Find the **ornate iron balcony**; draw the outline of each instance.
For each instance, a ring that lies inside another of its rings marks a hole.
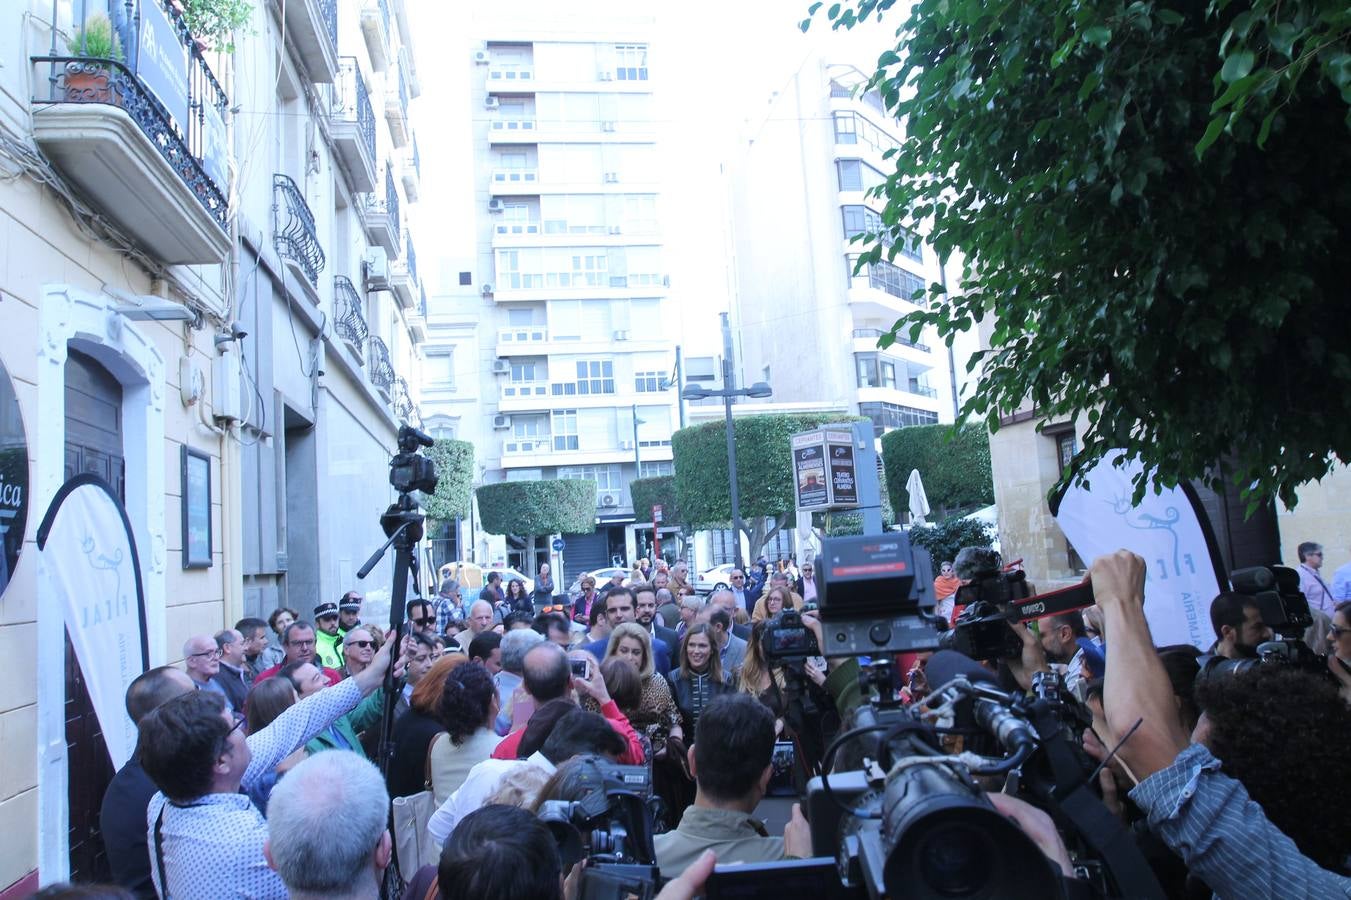
[[[367,157],[373,164],[376,159],[376,123],[373,107],[357,61],[355,57],[342,57],[339,62],[339,84],[334,96],[333,117],[343,121],[355,121],[361,140],[367,151]]]
[[[326,259],[318,240],[314,216],[295,182],[285,174],[274,174],[274,240],[276,248],[281,256],[296,263],[305,274],[312,286],[316,286],[319,273],[323,270]]]
[[[395,376],[391,388],[391,408],[396,418],[413,424],[416,410],[416,406],[411,398],[407,381],[401,376]]]
[[[321,11],[328,34],[334,47],[338,47],[338,27],[337,0],[317,0]]]
[[[334,328],[339,337],[359,350],[364,347],[370,334],[362,311],[361,297],[350,280],[344,276],[336,276],[334,280]]]
[[[396,377],[387,346],[379,336],[372,336],[369,340],[368,369],[369,377],[372,384],[379,389],[389,391]]]
[[[405,230],[405,253],[407,269],[412,279],[415,284],[420,284],[420,280],[418,275],[415,250],[409,233]]]

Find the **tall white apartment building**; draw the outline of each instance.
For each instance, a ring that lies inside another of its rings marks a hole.
[[[903,127],[885,111],[877,92],[857,93],[866,78],[859,69],[813,57],[807,60],[775,95],[732,162],[732,208],[735,273],[734,330],[739,340],[744,381],[769,381],[776,402],[847,403],[848,412],[871,418],[878,436],[896,427],[954,421],[953,369],[948,349],[930,328],[915,342],[906,335],[884,351],[876,342],[904,314],[918,309],[912,293],[944,278],[936,256],[917,229],[895,236],[901,247],[894,262],[881,261],[854,273],[861,246],[853,236],[880,230],[881,202],[866,195],[893,167],[882,155],[897,143]]]
[[[476,271],[461,273],[459,294],[430,300],[428,361],[449,355],[441,369],[475,378],[480,403],[467,405],[437,392],[428,380],[425,413],[432,428],[457,417],[460,436],[474,435],[482,481],[582,478],[596,481],[596,533],[567,536],[567,576],[632,555],[637,545],[629,485],[634,479],[672,472],[671,433],[677,424],[676,391],[667,384],[674,364],[676,322],[662,236],[656,85],[664,78],[650,20],[585,16],[567,19],[520,16],[510,21],[473,23],[480,42],[465,61],[470,70]],[[519,545],[476,541],[483,563],[503,559],[533,570],[540,560],[524,560]]]

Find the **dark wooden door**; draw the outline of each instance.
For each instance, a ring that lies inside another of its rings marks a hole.
[[[69,837],[71,881],[107,882],[111,877],[98,824],[102,797],[114,774],[100,725],[68,633],[65,640],[66,699],[65,708],[68,772]],[[71,350],[65,368],[65,477],[90,472],[108,481],[124,501],[125,479],[122,434],[122,387],[95,359]]]

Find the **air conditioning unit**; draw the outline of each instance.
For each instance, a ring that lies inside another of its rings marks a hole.
[[[491,370],[493,374],[509,374],[511,370],[510,360],[499,358],[493,361]]]
[[[504,202],[500,199],[495,198],[488,201],[488,211],[491,213],[501,213],[504,209]]]
[[[601,121],[601,130],[604,132],[616,132],[616,123],[613,121]]]
[[[491,296],[494,291],[493,285],[490,283],[485,283],[481,285],[480,291],[482,296]]]
[[[604,181],[607,183],[618,183],[619,179],[619,174],[616,172],[606,172],[604,175]]]
[[[474,64],[484,65],[489,64],[491,60],[491,53],[487,50],[476,50],[473,55]]]
[[[614,72],[606,70],[599,72],[598,77],[599,81],[612,81],[614,78]]]
[[[493,428],[496,430],[504,430],[511,427],[511,420],[510,416],[504,415],[495,415],[493,418]]]
[[[498,109],[500,105],[500,100],[494,96],[489,96],[485,98],[484,105],[486,109]]]
[[[617,341],[628,341],[631,333],[627,330],[615,330],[613,333],[613,339]]]
[[[613,235],[617,235],[622,233],[622,228],[618,225],[609,226],[609,234]]]
[[[634,443],[630,440],[621,440],[619,443],[619,447],[621,450],[630,451],[634,448]]]
[[[601,496],[599,500],[599,505],[606,508],[615,507],[617,504],[617,499],[612,495],[607,494]]]
[[[389,278],[389,265],[387,252],[381,247],[369,247],[363,261],[363,267],[367,291],[392,290]]]

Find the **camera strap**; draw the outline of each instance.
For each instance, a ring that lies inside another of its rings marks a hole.
[[[1089,607],[1095,604],[1091,583],[1086,580],[1078,584],[1015,601],[1009,605],[1012,617],[1024,623]]]

